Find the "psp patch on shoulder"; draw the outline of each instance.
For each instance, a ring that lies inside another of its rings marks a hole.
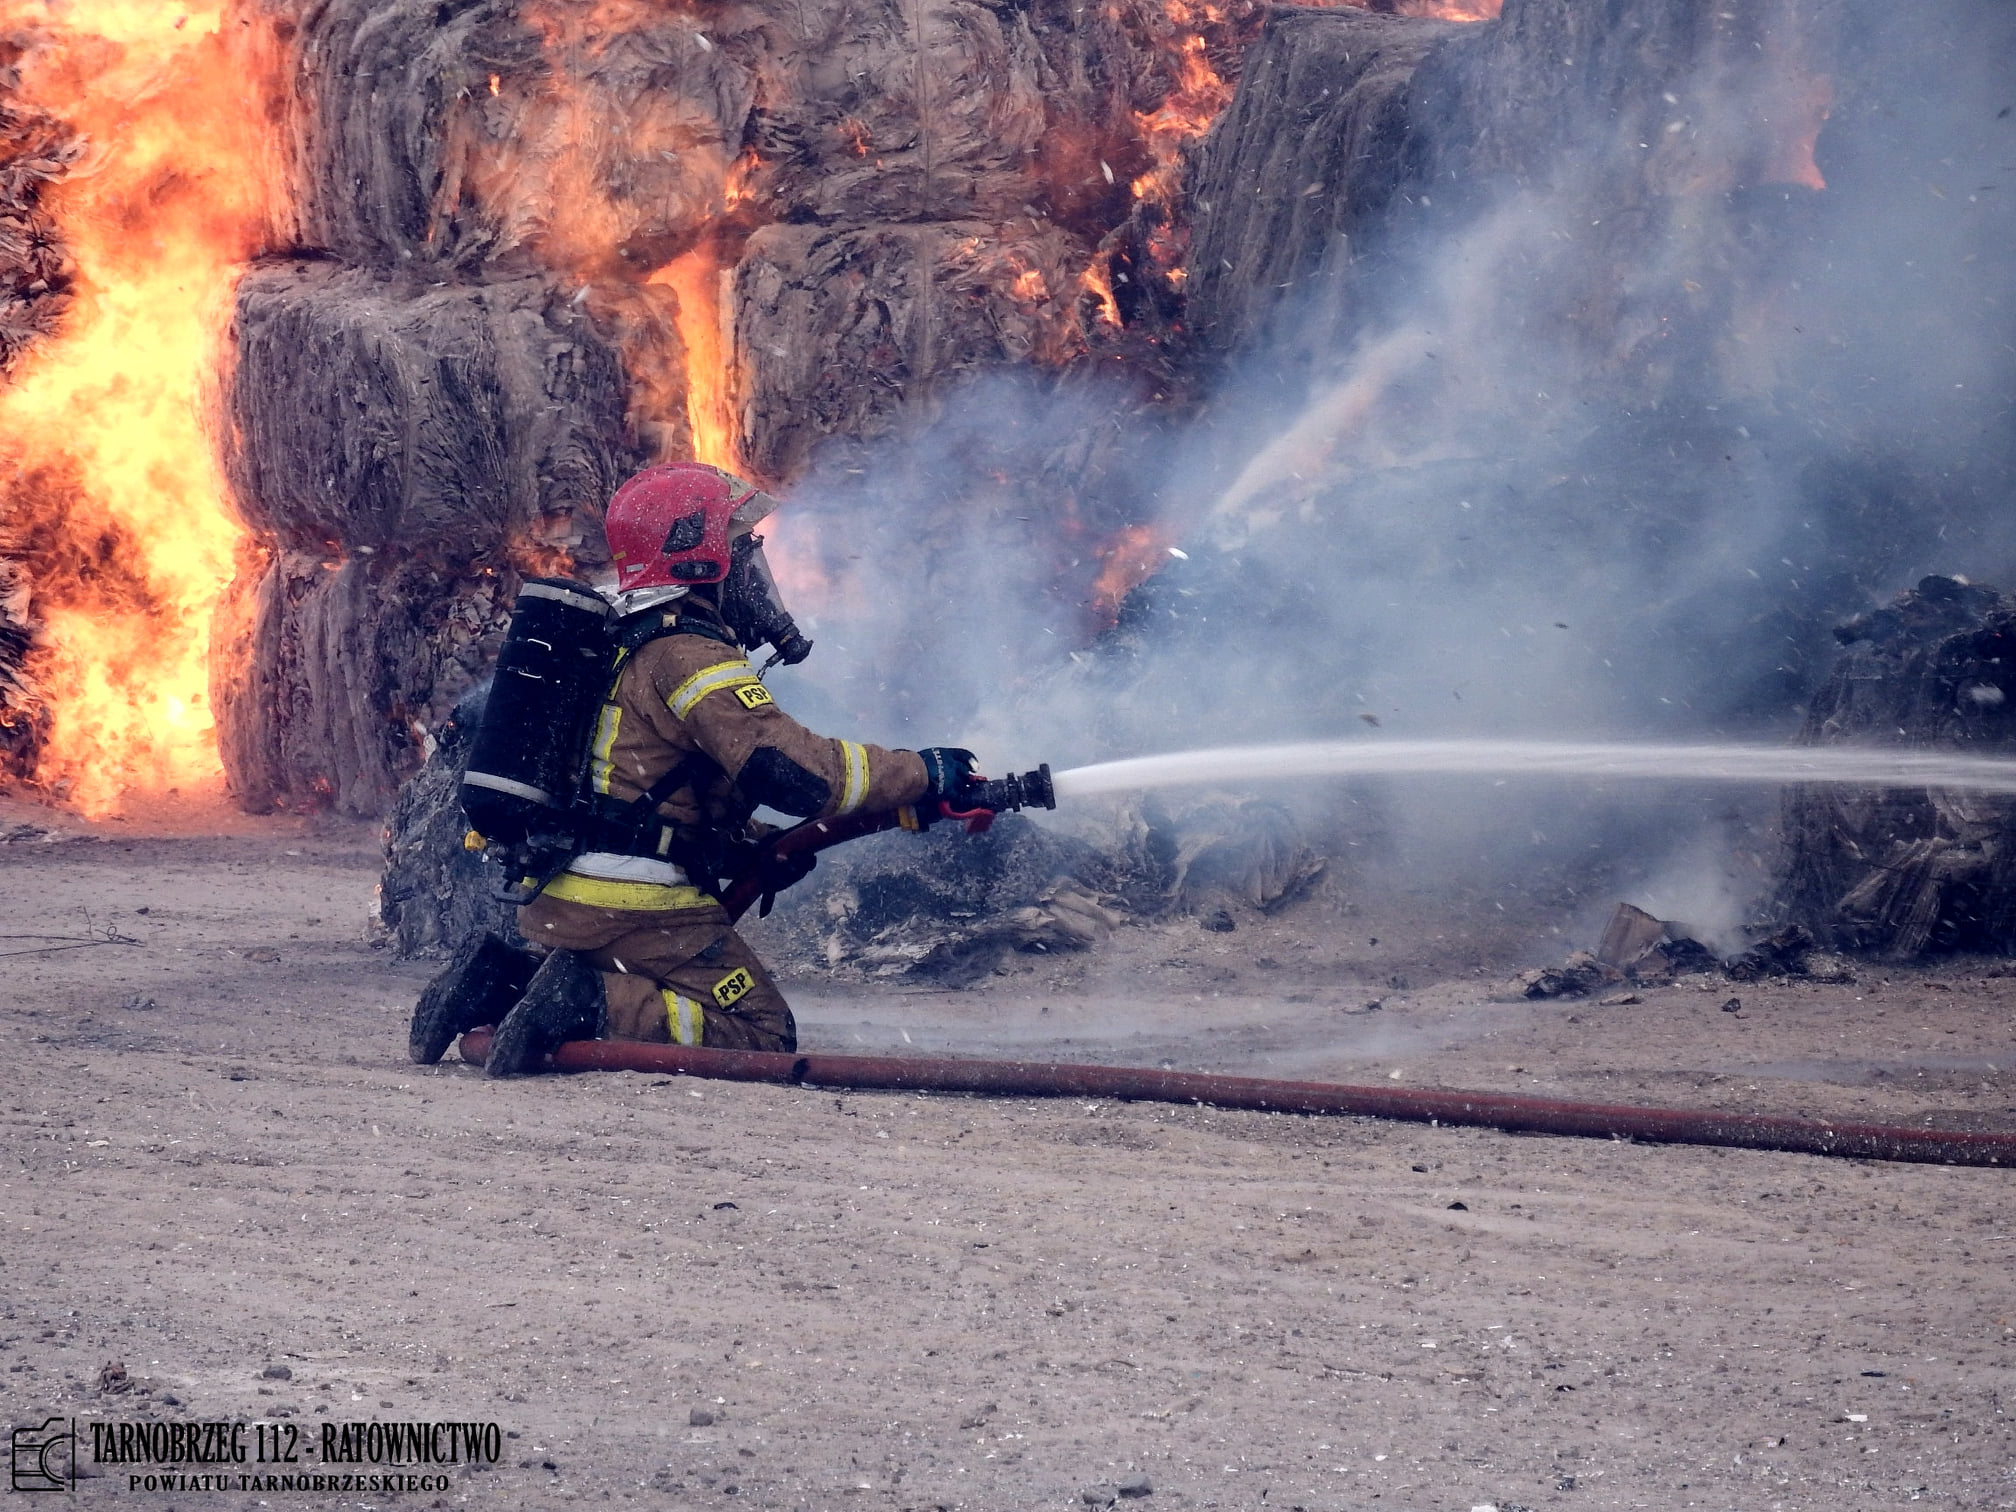
[[[719,1007],[726,1010],[754,989],[755,983],[753,976],[747,968],[737,968],[717,982],[712,990],[712,996]]]
[[[758,682],[739,686],[734,690],[736,698],[746,708],[752,710],[773,704],[774,700],[767,688]]]

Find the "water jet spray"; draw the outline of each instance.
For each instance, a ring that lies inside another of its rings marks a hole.
[[[1864,787],[1938,788],[2016,794],[2016,760],[1845,747],[1809,748],[1730,744],[1571,743],[1477,738],[1399,741],[1338,740],[1204,749],[1119,760],[1069,769],[1054,775],[1054,793],[1062,798],[1152,788],[1317,778],[1467,776],[1721,782],[1757,785],[1824,784]]]

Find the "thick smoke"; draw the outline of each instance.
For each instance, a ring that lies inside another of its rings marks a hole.
[[[1225,743],[1345,735],[1784,738],[1831,655],[1830,626],[1933,571],[2007,583],[2016,560],[2016,323],[2009,308],[2016,260],[2016,11],[1990,0],[1905,6],[1787,4],[1768,26],[1567,92],[1517,171],[1476,147],[1476,72],[1416,145],[1417,179],[1342,290],[1352,320],[1326,351],[1303,350],[1290,304],[1263,348],[1233,354],[1184,425],[1160,425],[1119,389],[991,380],[942,398],[936,422],[815,470],[777,530],[824,653],[790,679],[808,714],[902,744],[963,741],[997,769]],[[1402,784],[1390,792],[1402,859],[1476,874],[1487,852],[1522,868],[1593,855],[1730,926],[1732,886],[1703,881],[1753,838],[1771,797]],[[1152,523],[1184,552],[1129,595],[1110,634],[1086,601],[1100,543],[1124,523]],[[1539,37],[1541,6],[1512,4],[1503,23]]]

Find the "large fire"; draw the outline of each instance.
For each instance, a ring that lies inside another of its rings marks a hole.
[[[35,777],[44,788],[94,817],[148,795],[212,784],[221,776],[210,710],[210,621],[243,536],[229,509],[215,439],[208,429],[238,267],[265,241],[274,213],[271,32],[228,2],[166,6],[151,0],[0,0],[0,30],[18,51],[19,99],[64,121],[87,144],[83,160],[45,194],[74,260],[74,298],[57,333],[26,353],[0,392],[0,506],[13,534],[26,540],[41,641],[31,665],[48,724]]]

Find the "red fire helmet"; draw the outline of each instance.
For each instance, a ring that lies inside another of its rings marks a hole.
[[[731,569],[731,536],[745,532],[775,504],[751,484],[705,463],[684,462],[651,467],[634,475],[617,490],[606,511],[605,528],[620,591],[666,586],[720,582]]]

